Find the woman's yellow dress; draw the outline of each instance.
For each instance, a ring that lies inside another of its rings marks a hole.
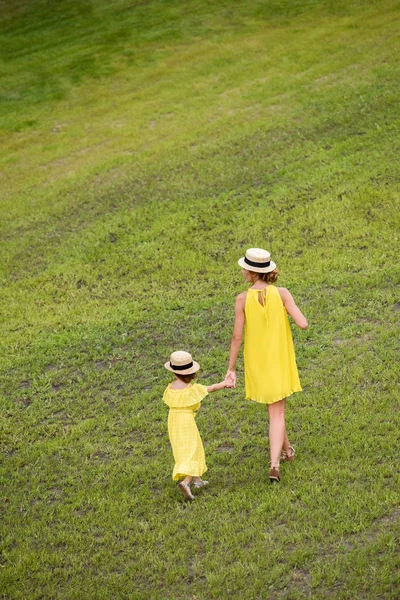
[[[179,390],[171,389],[170,383],[163,394],[163,401],[169,406],[168,425],[169,436],[175,462],[172,476],[173,480],[177,480],[188,475],[199,477],[207,470],[203,445],[195,420],[196,413],[200,407],[201,402],[208,393],[207,387],[199,384],[190,384],[187,388]]]
[[[287,314],[278,290],[275,286],[269,285],[262,290],[250,289],[247,292],[245,307],[245,339],[244,354],[246,399],[262,403],[271,404],[302,390],[297,369],[292,337]]]

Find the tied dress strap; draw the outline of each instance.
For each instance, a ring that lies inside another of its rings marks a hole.
[[[267,286],[261,289],[251,289],[247,290],[253,295],[250,299],[250,304],[258,304],[263,314],[265,325],[268,326],[269,322],[268,314],[269,310],[269,302],[270,294],[269,292],[270,286]]]
[[[265,286],[259,293],[258,300],[263,307],[264,311],[264,315],[266,323],[267,327],[268,325],[268,303],[269,295],[268,291],[269,287]],[[260,295],[261,297],[261,303],[260,301]]]

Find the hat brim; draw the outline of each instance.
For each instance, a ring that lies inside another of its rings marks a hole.
[[[172,372],[177,375],[187,375],[196,373],[200,368],[200,364],[195,361],[191,361],[194,363],[193,364],[190,368],[182,370],[175,370],[171,367],[170,362],[171,361],[167,361],[164,366],[168,370]]]
[[[265,273],[271,272],[276,269],[276,264],[272,261],[270,261],[270,265],[266,267],[254,267],[249,265],[244,261],[245,257],[243,257],[237,261],[240,267],[247,270],[252,272]]]

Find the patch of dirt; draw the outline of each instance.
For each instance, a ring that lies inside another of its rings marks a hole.
[[[142,432],[141,431],[133,430],[128,437],[128,438],[130,441],[139,442],[143,442],[144,440],[144,436]]]
[[[91,504],[87,504],[89,505],[80,508],[76,508],[73,512],[79,516],[83,516],[89,512],[93,510],[93,506]]]
[[[90,457],[90,459],[101,460],[99,461],[105,462],[109,462],[111,459],[112,458],[110,453],[106,452],[95,451]]]
[[[28,407],[32,404],[33,400],[30,398],[26,397],[22,397],[21,399],[21,403],[26,407]]]
[[[241,431],[240,427],[236,427],[231,433],[231,437],[236,438],[240,438],[241,436]]]
[[[62,495],[63,495],[63,491],[62,489],[58,487],[53,487],[55,488],[50,489],[51,494],[49,498],[49,502],[52,504],[59,500]]]
[[[295,568],[292,573],[292,585],[297,588],[298,591],[303,592],[308,592],[311,588],[311,578],[309,572],[303,569]]]
[[[105,361],[97,361],[95,364],[96,368],[101,371],[109,370],[110,369],[112,365],[111,361],[107,360]]]
[[[227,444],[222,444],[216,448],[216,452],[219,453],[225,453],[225,452],[229,453],[233,452],[234,448],[234,447]]]

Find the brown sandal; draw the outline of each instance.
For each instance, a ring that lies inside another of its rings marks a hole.
[[[271,483],[277,483],[281,480],[280,479],[279,469],[275,467],[272,467],[269,472],[269,478]]]
[[[281,460],[286,462],[290,462],[294,461],[295,455],[295,451],[293,447],[294,446],[289,446],[289,450],[287,452],[284,450],[282,451]]]

